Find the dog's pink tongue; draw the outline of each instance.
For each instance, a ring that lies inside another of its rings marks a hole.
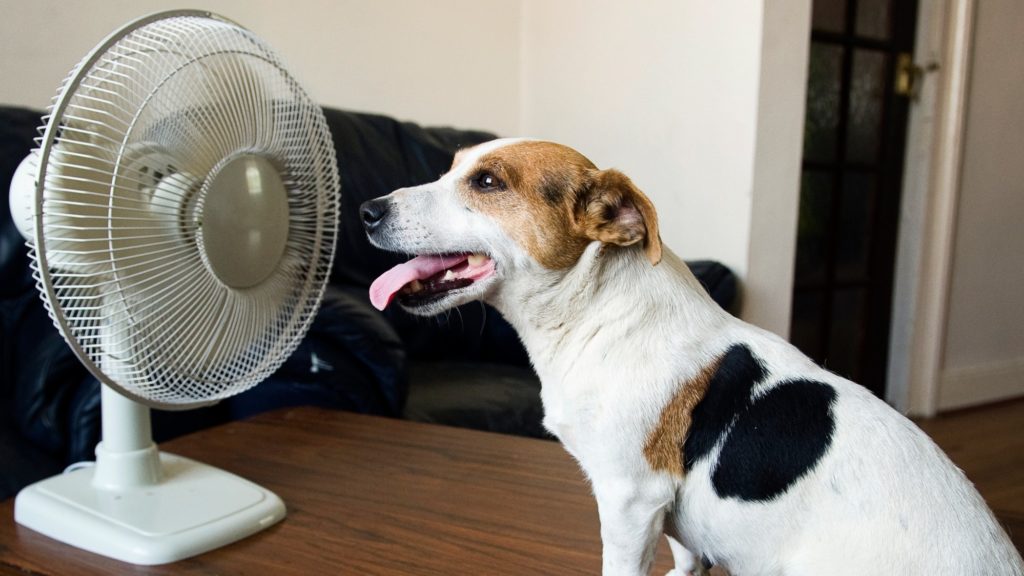
[[[467,256],[417,256],[407,262],[397,265],[380,276],[370,285],[369,294],[372,305],[379,310],[384,310],[403,287],[414,280],[424,280],[465,260]]]

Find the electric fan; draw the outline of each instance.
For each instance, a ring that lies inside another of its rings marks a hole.
[[[284,518],[285,508],[278,496],[242,478],[197,462],[158,451],[151,438],[149,408],[184,409],[213,403],[252,387],[274,371],[296,347],[316,313],[329,274],[337,231],[339,183],[331,137],[322,113],[264,42],[237,24],[208,12],[185,10],[158,13],[133,22],[102,41],[65,79],[44,120],[38,147],[18,168],[11,189],[12,217],[28,240],[35,278],[49,314],[76,355],[102,383],[102,440],[96,449],[96,463],[28,486],[17,495],[14,513],[19,524],[75,546],[138,565],[176,561],[243,538]]]

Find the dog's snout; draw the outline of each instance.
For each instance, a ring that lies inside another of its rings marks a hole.
[[[386,216],[389,210],[389,202],[385,199],[375,199],[364,202],[360,208],[360,213],[364,227],[368,231],[372,231],[379,226]]]

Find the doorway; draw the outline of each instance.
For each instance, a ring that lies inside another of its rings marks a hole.
[[[791,341],[825,368],[860,383],[884,398],[892,302],[893,278],[908,112],[913,90],[912,52],[917,8],[915,0],[814,0],[813,5],[796,255],[790,334]]]

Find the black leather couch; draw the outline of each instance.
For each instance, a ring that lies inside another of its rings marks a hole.
[[[334,139],[342,182],[342,219],[334,268],[322,308],[302,344],[276,373],[257,387],[212,407],[182,412],[153,411],[154,437],[158,442],[188,432],[274,408],[299,405],[310,405],[539,437],[545,434],[541,426],[540,385],[512,328],[493,310],[481,304],[468,305],[435,319],[414,318],[395,308],[380,314],[368,304],[367,289],[373,278],[400,261],[403,257],[382,252],[368,245],[358,220],[358,205],[400,187],[431,181],[447,170],[456,149],[494,138],[485,132],[422,127],[381,116],[325,109]],[[0,500],[12,495],[23,485],[57,472],[70,463],[90,459],[99,436],[99,384],[79,363],[48,319],[31,277],[26,249],[5,205],[0,210]],[[0,190],[7,191],[16,166],[32,147],[40,111],[0,107]],[[713,262],[694,262],[694,271],[719,303],[728,308],[735,296],[735,278],[726,268]]]

